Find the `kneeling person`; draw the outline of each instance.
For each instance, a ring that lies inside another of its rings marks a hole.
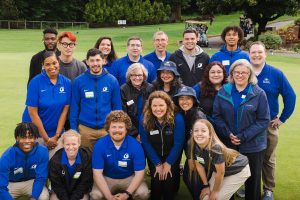
[[[47,147],[40,145],[35,141],[39,134],[37,127],[32,123],[21,123],[17,125],[15,132],[15,136],[16,142],[13,146],[8,148],[3,154],[0,160],[0,199],[10,200],[15,199],[21,196],[29,196],[31,200],[49,200],[49,194],[47,188],[44,186],[47,178],[48,162],[49,157]]]
[[[145,159],[143,150],[139,142],[138,142],[132,137],[127,135],[127,133],[131,128],[131,121],[128,115],[122,111],[113,111],[106,117],[105,128],[109,134],[98,140],[95,145],[92,157],[92,161],[94,184],[92,191],[90,195],[92,199],[123,199],[127,199],[131,198],[136,199],[148,199],[149,195],[149,191],[147,186],[143,179],[144,179]]]
[[[63,148],[57,151],[51,159],[49,163],[49,179],[50,179],[53,192],[51,195],[50,200],[88,200],[89,198],[88,194],[91,190],[92,186],[92,177],[91,158],[91,154],[89,150],[80,147],[81,143],[81,138],[80,134],[73,130],[69,130],[63,134],[62,137]]]

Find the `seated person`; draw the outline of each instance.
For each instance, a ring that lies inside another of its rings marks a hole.
[[[16,143],[5,151],[0,159],[0,200],[10,200],[15,199],[21,196],[28,196],[32,200],[49,200],[49,194],[47,188],[44,186],[47,178],[48,162],[49,157],[47,147],[38,144],[36,140],[39,135],[37,127],[32,123],[20,123],[16,127],[14,135],[16,140]]]
[[[89,150],[80,147],[81,143],[81,136],[75,131],[70,129],[62,135],[63,148],[57,151],[51,159],[49,163],[49,179],[50,179],[53,192],[50,197],[50,200],[80,200],[78,199],[86,200],[90,199],[88,193],[89,193],[92,187],[92,177],[91,158],[91,154]]]
[[[92,157],[92,161],[94,185],[90,195],[92,200],[106,199],[110,200],[117,199],[148,199],[150,193],[146,184],[143,180],[144,179],[145,159],[144,153],[141,144],[132,137],[126,134],[131,130],[131,121],[129,116],[123,111],[112,111],[107,117],[105,123],[105,129],[109,134],[99,139],[95,144]]]

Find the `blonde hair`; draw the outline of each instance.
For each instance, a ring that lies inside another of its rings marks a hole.
[[[236,158],[240,153],[233,149],[228,148],[221,142],[216,133],[213,126],[208,120],[204,119],[199,119],[197,120],[196,120],[193,126],[192,130],[194,133],[194,130],[195,124],[199,122],[205,124],[207,127],[209,131],[209,140],[208,144],[205,148],[207,149],[209,153],[212,152],[214,152],[213,148],[215,145],[219,145],[221,147],[221,151],[224,156],[225,164],[225,166],[229,166],[233,164]],[[189,141],[191,146],[190,151],[191,158],[192,156],[193,158],[195,147],[197,145],[201,148],[195,141],[193,136],[192,136]],[[210,172],[211,160],[210,158],[208,165],[208,170],[207,174],[211,173]],[[192,169],[190,169],[189,173],[192,174]],[[217,152],[215,153],[219,153],[221,152]]]
[[[153,36],[153,41],[155,41],[156,37],[159,35],[165,35],[166,37],[167,42],[168,41],[168,37],[166,33],[163,31],[158,31],[154,33]]]
[[[64,144],[65,139],[68,137],[77,137],[78,139],[79,144],[81,144],[81,135],[76,131],[72,129],[71,129],[67,131],[62,134],[62,143]]]
[[[126,75],[126,81],[129,82],[130,82],[130,77],[134,72],[135,71],[138,69],[141,69],[143,73],[143,78],[144,80],[142,81],[146,81],[148,77],[148,71],[143,64],[139,63],[134,63],[132,64],[131,64],[127,70]]]
[[[229,82],[233,84],[234,84],[233,73],[234,69],[238,66],[243,66],[247,68],[248,70],[249,68],[250,73],[249,80],[248,78],[248,83],[251,83],[252,85],[256,85],[258,81],[252,66],[250,62],[248,60],[244,59],[238,59],[240,60],[236,60],[231,66],[229,70],[229,74],[228,81]]]

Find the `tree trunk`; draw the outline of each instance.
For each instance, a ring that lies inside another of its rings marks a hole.
[[[259,26],[258,27],[257,36],[266,31],[266,27],[268,20],[261,20],[257,22]]]
[[[174,4],[173,10],[172,17],[173,15],[173,20],[176,21],[176,22],[181,20],[181,5],[179,4],[175,5]]]

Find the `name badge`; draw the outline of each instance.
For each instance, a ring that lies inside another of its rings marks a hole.
[[[204,159],[202,157],[198,157],[198,155],[196,158],[199,163],[204,164],[205,164]]]
[[[242,95],[241,98],[244,99],[246,98],[246,95]]]
[[[125,161],[118,161],[118,166],[123,167],[127,167],[127,162]]]
[[[127,102],[128,107],[129,106],[135,103],[133,102],[135,101],[131,100]]]
[[[159,131],[157,130],[152,130],[154,131],[150,131],[150,135],[155,135],[159,134]]]
[[[82,172],[76,172],[73,177],[74,179],[78,179],[80,177],[81,173]]]
[[[223,60],[222,63],[225,67],[225,65],[230,65],[230,61],[228,60]]]
[[[94,92],[92,91],[90,92],[85,92],[85,97],[88,98],[94,98]]]

